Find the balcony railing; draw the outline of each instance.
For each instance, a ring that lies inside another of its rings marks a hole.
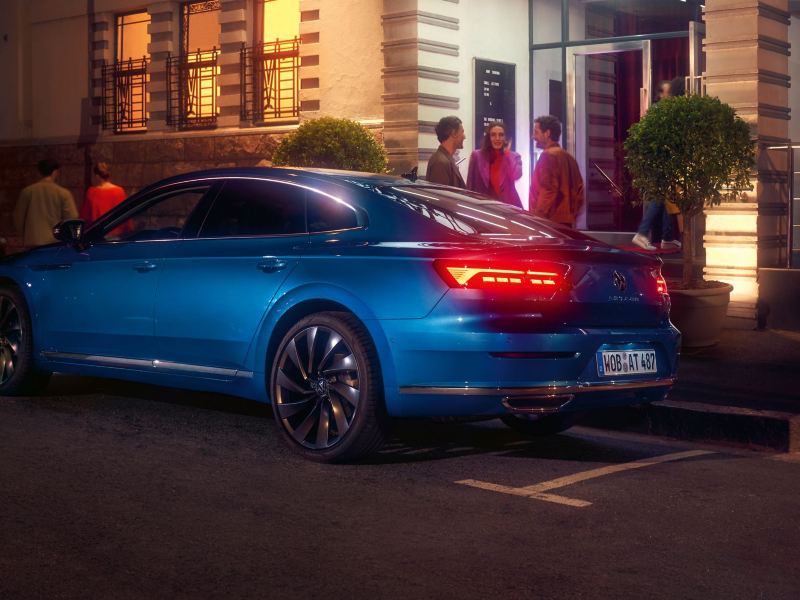
[[[299,37],[289,40],[279,40],[263,43],[250,48],[243,47],[241,51],[240,67],[241,71],[241,119],[258,123],[282,120],[293,120],[299,118]]]
[[[217,78],[219,73],[218,61],[219,51],[215,48],[207,51],[198,51],[177,56],[168,56],[167,61],[168,106],[166,123],[181,130],[214,128],[217,124],[218,106],[217,102],[218,92]]]
[[[102,69],[102,125],[104,129],[120,133],[141,131],[146,129],[148,115],[147,108],[148,58],[142,58],[116,62],[104,65]]]

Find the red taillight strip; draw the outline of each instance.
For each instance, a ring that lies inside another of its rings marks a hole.
[[[467,260],[463,261],[441,259],[434,261],[435,268],[450,287],[454,287],[478,289],[513,289],[518,288],[535,289],[548,288],[551,293],[559,286],[568,270],[567,266],[548,263],[543,264],[544,268],[529,268],[528,264],[522,261],[505,264],[494,264],[484,260]],[[558,271],[563,268],[563,272]]]
[[[663,276],[659,274],[656,281],[657,289],[658,293],[663,294],[668,294],[668,290],[666,281]]]

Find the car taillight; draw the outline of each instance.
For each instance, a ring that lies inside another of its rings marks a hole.
[[[438,259],[434,261],[435,268],[446,283],[453,288],[536,291],[552,294],[559,289],[568,270],[568,266],[555,263],[499,262],[481,260]]]
[[[656,288],[658,293],[664,295],[668,294],[668,290],[666,281],[662,274],[657,269],[652,273],[656,280]]]

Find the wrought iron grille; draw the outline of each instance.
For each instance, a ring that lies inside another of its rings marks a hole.
[[[102,104],[103,109],[102,120],[103,129],[112,130],[116,133],[139,131],[147,128],[147,90],[148,74],[147,70],[148,58],[124,60],[104,65],[102,69],[102,87],[103,91]]]
[[[218,61],[219,51],[215,48],[209,51],[198,51],[178,56],[168,56],[167,63],[168,102],[167,123],[179,129],[206,129],[216,127],[218,110],[217,101],[217,77],[219,72]]]
[[[299,117],[299,37],[289,40],[277,40],[273,42],[266,42],[250,48],[242,47],[240,66],[241,72],[241,119],[258,122],[292,119]]]

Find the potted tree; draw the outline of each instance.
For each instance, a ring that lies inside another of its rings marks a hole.
[[[387,156],[384,148],[364,126],[352,120],[328,117],[305,121],[295,132],[284,137],[274,152],[272,164],[279,166],[316,167],[383,173],[387,171]]]
[[[713,97],[692,95],[666,98],[654,105],[640,121],[631,127],[625,144],[626,164],[642,200],[660,202],[668,198],[677,205],[684,217],[682,279],[678,282],[671,282],[672,320],[682,332],[684,346],[704,346],[718,342],[733,287],[726,283],[707,281],[695,273],[692,262],[695,219],[706,208],[736,198],[751,187],[750,177],[755,155],[748,126],[730,106]]]

